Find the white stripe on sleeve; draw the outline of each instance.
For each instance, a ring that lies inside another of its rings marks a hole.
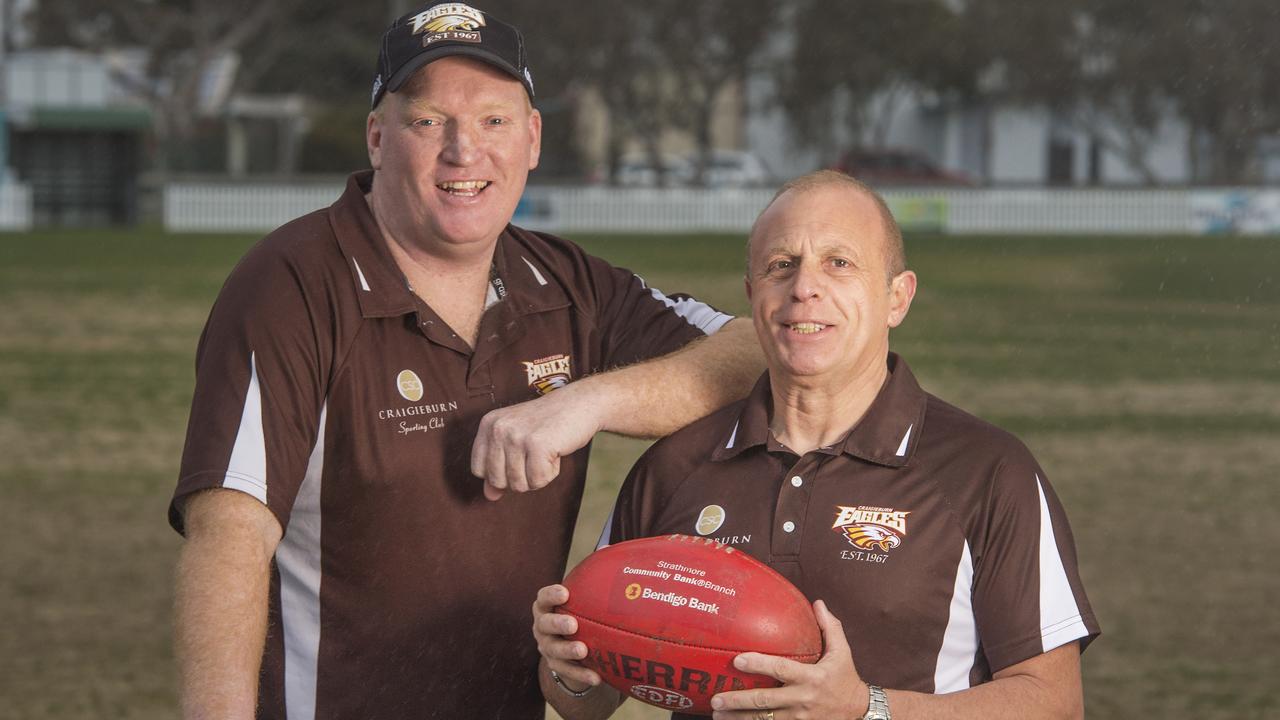
[[[1040,581],[1040,616],[1043,652],[1047,652],[1074,640],[1087,636],[1089,632],[1084,624],[1059,551],[1041,479],[1036,475],[1040,506],[1039,569]]]
[[[251,373],[250,382],[246,392],[241,419],[222,487],[245,492],[267,505],[267,469],[260,383],[256,369],[256,356],[252,352],[250,357]]]
[[[285,690],[287,720],[315,720],[320,632],[321,540],[321,482],[323,467],[327,400],[319,415],[319,429],[302,484],[295,499],[287,528],[276,552],[276,561],[280,577],[280,596],[285,654]]]
[[[642,277],[636,275],[642,286],[648,288],[655,299],[663,303],[680,317],[707,335],[715,333],[725,324],[731,320],[732,316],[719,312],[710,306],[697,300],[690,298],[674,300],[655,288],[649,287]]]
[[[614,514],[617,508],[617,500],[615,499],[614,505],[610,512],[605,525],[598,539],[595,549],[598,550],[603,548],[609,546],[612,529]]]
[[[934,693],[939,694],[963,690],[970,687],[970,677],[978,647],[978,636],[972,604],[973,578],[974,571],[969,545],[965,540],[962,555],[957,568],[949,616],[935,670]]]

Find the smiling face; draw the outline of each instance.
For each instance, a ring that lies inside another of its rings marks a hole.
[[[904,320],[915,290],[916,275],[906,270],[890,280],[887,266],[885,225],[875,200],[849,184],[833,183],[786,191],[759,217],[750,240],[747,292],[751,302],[755,327],[775,381],[837,387],[882,373],[888,350],[888,332]]]
[[[367,141],[371,163],[376,172],[371,198],[376,217],[401,244],[411,243],[428,252],[449,254],[490,248],[510,220],[525,187],[528,174],[537,164],[540,150],[541,119],[520,82],[482,62],[456,56],[439,59],[423,67],[401,90],[387,95],[367,120]]]

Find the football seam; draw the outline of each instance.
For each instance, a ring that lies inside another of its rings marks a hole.
[[[581,621],[585,621],[604,628],[648,640],[656,640],[662,642],[667,642],[685,647],[735,655],[750,651],[742,650],[736,650],[705,645],[696,644],[651,637],[647,635],[611,625],[574,613],[574,617]],[[798,661],[810,658],[819,658],[821,653],[801,654],[785,654],[763,653],[775,656]]]

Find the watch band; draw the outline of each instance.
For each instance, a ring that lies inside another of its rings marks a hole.
[[[589,686],[585,689],[580,691],[576,691],[568,687],[562,680],[558,673],[554,670],[549,670],[550,674],[556,685],[569,695],[576,698],[582,698],[591,692],[595,686]]]
[[[861,720],[891,720],[891,715],[886,694],[884,690],[879,686],[868,684],[869,703],[867,711]]]

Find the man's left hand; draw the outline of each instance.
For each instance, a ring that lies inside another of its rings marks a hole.
[[[596,403],[584,394],[580,382],[556,390],[541,398],[491,411],[482,418],[473,447],[471,458],[471,472],[485,481],[484,494],[490,500],[498,500],[506,490],[524,492],[545,487],[560,473],[560,459],[586,446],[602,427],[602,416]]]
[[[815,613],[824,641],[825,651],[818,663],[812,665],[758,653],[744,653],[735,658],[734,665],[739,670],[773,677],[784,684],[779,688],[744,690],[721,693],[712,697],[713,717],[719,720],[752,720],[770,716],[778,720],[840,720],[861,718],[868,705],[867,689],[857,672],[841,623],[827,608],[822,600],[814,602]]]

